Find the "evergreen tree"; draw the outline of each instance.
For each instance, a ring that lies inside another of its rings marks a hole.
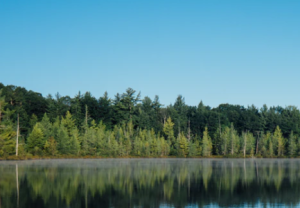
[[[131,144],[131,140],[129,138],[125,138],[124,143],[124,145],[125,155],[128,156],[130,155],[132,148]]]
[[[65,128],[63,124],[62,123],[59,127],[56,140],[57,142],[57,150],[58,150],[60,154],[69,154],[70,147],[69,144],[69,138],[67,129]]]
[[[36,115],[34,114],[33,113],[30,119],[29,123],[31,130],[32,130],[34,126],[38,121],[38,119]]]
[[[275,148],[273,136],[274,135],[270,136],[268,145],[269,147],[269,156],[272,157],[275,155]]]
[[[45,140],[44,136],[40,123],[37,123],[34,127],[32,131],[29,135],[27,139],[27,147],[28,151],[35,154],[35,155],[40,154],[43,149],[45,144]]]
[[[4,109],[7,104],[5,101],[5,97],[2,92],[3,90],[4,89],[0,89],[0,123],[2,120],[2,115],[4,111]]]
[[[233,123],[231,123],[230,134],[230,151],[231,155],[237,154],[239,150],[239,145],[240,141],[239,141],[240,139],[236,131],[233,126]]]
[[[52,123],[51,123],[49,118],[46,113],[45,113],[43,117],[41,123],[40,121],[41,128],[43,132],[45,139],[46,140],[48,140],[51,136],[55,136],[53,134],[52,127]]]
[[[222,132],[221,137],[221,143],[220,141],[221,147],[221,151],[223,155],[225,155],[229,154],[230,147],[229,149],[230,143],[230,128],[227,127],[226,126]]]
[[[16,132],[13,128],[13,125],[8,123],[4,124],[3,122],[0,122],[0,156],[12,155],[15,154],[15,140]]]
[[[183,133],[182,132],[179,136],[178,134],[177,143],[177,155],[179,156],[186,157],[188,155],[189,151],[188,146],[189,148],[188,143],[188,141],[186,137],[185,137]]]
[[[140,138],[137,136],[136,136],[133,142],[133,154],[137,156],[141,156],[142,152],[142,146]]]
[[[55,156],[57,153],[57,144],[56,140],[52,137],[50,137],[45,143],[44,148],[46,155],[48,155]]]
[[[80,151],[80,147],[79,134],[78,130],[76,127],[72,130],[69,142],[69,149],[68,147],[69,151],[68,153],[74,155],[78,155]]]
[[[262,156],[268,156],[269,154],[269,149],[268,144],[270,139],[269,139],[271,136],[270,132],[265,133],[267,134],[262,134],[261,139],[260,146],[261,146],[260,150],[261,148],[261,152]]]
[[[67,110],[66,115],[63,119],[62,117],[61,123],[64,127],[67,132],[69,137],[71,136],[71,133],[75,127],[75,122],[70,112],[68,111]]]
[[[293,133],[293,131],[291,131],[288,142],[288,155],[291,157],[295,157],[297,152],[297,148],[296,139]]]
[[[285,139],[284,139],[280,128],[278,127],[280,126],[277,126],[273,135],[273,139],[276,143],[277,150],[277,154],[278,156],[282,156],[284,155],[285,147]]]
[[[4,109],[4,107],[8,104],[5,102],[5,98],[6,97],[2,96],[2,89],[0,89],[0,156],[5,156],[14,154],[16,150],[15,147],[15,142],[16,132],[14,128],[13,129],[14,125],[10,119],[11,114],[15,112],[12,112],[8,109]]]
[[[164,125],[163,130],[163,131],[166,136],[168,141],[173,145],[174,145],[174,130],[173,128],[174,124],[171,119],[171,117],[169,117]]]
[[[205,131],[203,132],[202,147],[202,155],[208,157],[206,156],[210,156],[212,152],[212,142],[210,136],[209,136],[207,127],[205,127]]]
[[[188,156],[192,157],[197,155],[197,147],[195,143],[191,142],[189,142],[188,145],[189,152]]]

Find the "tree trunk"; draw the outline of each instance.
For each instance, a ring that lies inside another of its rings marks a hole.
[[[245,159],[246,151],[246,147],[247,143],[246,145],[247,139],[247,137],[244,133],[244,157]]]
[[[16,156],[18,156],[18,147],[19,133],[19,115],[18,113],[17,120],[17,132],[16,145]]]
[[[190,119],[188,123],[189,124],[188,133],[188,142],[190,142]]]

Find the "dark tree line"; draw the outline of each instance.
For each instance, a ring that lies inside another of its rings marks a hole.
[[[300,119],[300,112],[295,106],[281,107],[269,107],[265,105],[260,109],[253,105],[246,107],[238,105],[222,104],[215,108],[204,105],[202,101],[196,106],[190,106],[186,104],[183,97],[179,95],[173,104],[166,106],[160,103],[158,95],[152,99],[148,97],[141,98],[141,94],[130,88],[121,94],[117,94],[111,99],[106,91],[101,98],[95,98],[89,91],[83,94],[79,93],[72,98],[68,96],[62,96],[58,93],[54,96],[43,97],[40,93],[29,91],[24,88],[10,85],[6,86],[0,83],[0,156],[14,154],[17,134],[17,120],[19,116],[20,132],[20,152],[39,155],[50,154],[65,154],[84,155],[88,154],[121,156],[134,155],[149,156],[178,155],[183,156],[208,155],[240,155],[284,156],[282,155],[298,156],[300,152],[300,144],[298,140]]]

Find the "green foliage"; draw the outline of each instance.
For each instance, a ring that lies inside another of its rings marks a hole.
[[[163,130],[166,136],[169,141],[173,141],[174,139],[174,128],[173,130],[174,123],[172,121],[171,117],[169,117],[164,125]]]
[[[15,154],[15,141],[16,131],[11,127],[13,126],[9,124],[3,125],[5,124],[1,124],[0,135],[0,156],[11,155]]]
[[[183,133],[182,132],[179,136],[178,134],[177,143],[177,155],[182,157],[186,157],[189,153],[189,149],[188,148],[189,146],[187,138],[185,137]]]
[[[160,103],[157,95],[152,101],[148,96],[142,98],[134,89],[128,88],[124,93],[115,95],[114,99],[109,98],[107,92],[97,100],[89,91],[83,94],[79,93],[73,98],[66,96],[62,96],[58,93],[54,96],[49,95],[45,98],[39,93],[28,91],[23,88],[10,85],[6,86],[0,84],[0,155],[12,155],[16,151],[15,147],[17,114],[20,114],[20,148],[24,149],[24,154],[29,153],[37,155],[44,155],[109,156],[120,156],[124,157],[131,156],[162,157],[171,155],[183,156],[208,156],[217,155],[279,157],[288,156],[293,157],[300,156],[300,112],[295,106],[279,107],[269,107],[265,105],[260,109],[252,105],[247,107],[238,105],[222,104],[215,108],[204,105],[202,101],[196,106],[188,106],[185,102],[184,97],[180,95],[176,98],[175,103],[165,107]],[[260,136],[254,137],[258,131]],[[204,127],[209,126],[209,131]]]
[[[278,127],[280,126],[277,126],[273,135],[273,140],[277,148],[277,155],[279,156],[283,156],[285,151],[285,139],[284,139],[280,128]]]
[[[241,146],[244,157],[247,155],[249,155],[253,156],[255,152],[255,144],[256,140],[253,135],[252,133],[248,132],[243,132],[241,138]]]
[[[295,157],[297,152],[297,148],[296,139],[293,133],[293,131],[292,131],[289,137],[288,144],[288,155],[291,157]]]
[[[69,138],[67,129],[61,124],[59,127],[57,137],[56,135],[57,147],[58,151],[62,154],[68,154],[69,152]]]
[[[220,144],[221,148],[220,148],[223,155],[225,155],[229,154],[230,138],[230,129],[229,127],[225,127],[225,128],[222,133],[221,136],[220,141],[221,139]]]
[[[239,151],[240,139],[238,135],[236,130],[234,128],[233,123],[231,123],[230,133],[229,137],[231,138],[229,138],[230,144],[230,154],[233,155],[238,153]]]
[[[32,115],[29,122],[30,127],[32,130],[34,126],[38,121],[38,119],[36,115],[34,114],[32,114]]]
[[[57,153],[57,143],[53,137],[50,137],[45,143],[44,148],[46,156],[47,155],[55,156]]]
[[[27,150],[32,153],[34,154],[38,154],[43,150],[45,143],[44,135],[42,130],[41,125],[40,123],[36,123],[32,131],[29,135],[27,139]]]
[[[210,156],[212,152],[212,142],[210,136],[209,136],[207,127],[205,127],[205,131],[203,132],[202,147],[202,155],[208,157],[206,156]]]

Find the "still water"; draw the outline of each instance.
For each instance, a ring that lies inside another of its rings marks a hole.
[[[296,159],[174,159],[82,159],[75,160],[47,160],[12,162],[0,162],[0,208],[63,208],[67,207],[82,208],[90,207],[94,208],[127,207],[139,208],[143,207],[147,208],[200,207],[300,207],[300,160]]]

